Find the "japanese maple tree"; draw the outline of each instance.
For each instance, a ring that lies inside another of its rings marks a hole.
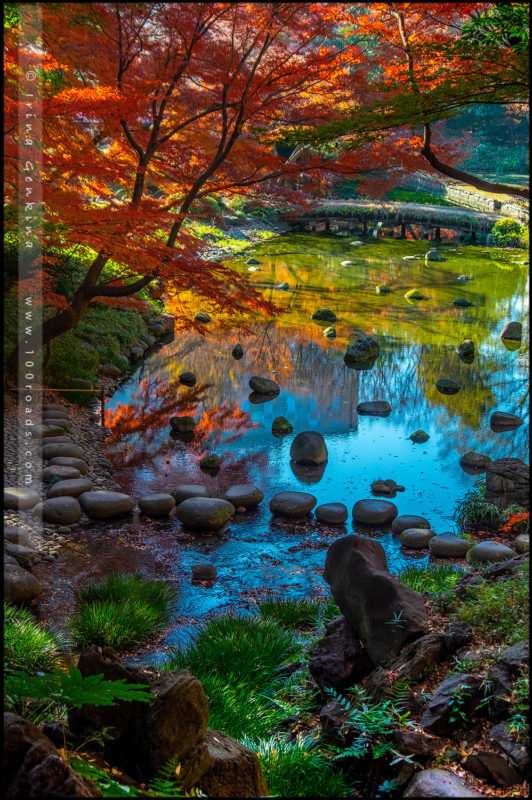
[[[268,3],[52,3],[39,5],[43,18],[42,41],[33,46],[33,57],[40,62],[43,80],[42,147],[19,140],[17,120],[25,101],[17,97],[18,49],[23,46],[14,25],[6,37],[6,179],[8,202],[22,211],[17,191],[21,154],[37,162],[42,176],[45,219],[44,303],[59,310],[33,332],[29,345],[44,346],[78,322],[91,302],[123,302],[157,279],[169,296],[191,286],[221,311],[238,311],[249,307],[271,313],[275,308],[231,269],[201,258],[203,244],[183,226],[206,197],[220,193],[247,193],[257,182],[269,187],[275,197],[290,196],[290,190],[272,182],[285,175],[323,169],[323,158],[307,154],[296,160],[284,158],[262,141],[265,133],[272,139],[289,128],[321,124],[348,99],[349,70],[359,59],[358,47],[326,46],[345,13],[343,4]],[[54,293],[52,275],[57,255],[76,247],[87,257],[86,272],[70,300]],[[8,369],[16,371],[19,352],[15,349],[8,359]]]

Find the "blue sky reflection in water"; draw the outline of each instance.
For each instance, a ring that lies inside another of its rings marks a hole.
[[[203,337],[195,331],[183,332],[148,359],[107,404],[109,424],[113,431],[106,453],[119,469],[122,489],[134,495],[168,491],[180,483],[203,483],[218,497],[233,483],[254,483],[266,495],[258,511],[235,515],[228,525],[229,532],[217,537],[179,536],[180,524],[171,518],[161,526],[176,533],[174,557],[176,571],[185,577],[178,611],[181,624],[218,608],[246,608],[264,594],[292,596],[328,593],[320,574],[328,545],[338,536],[356,531],[379,538],[393,572],[413,561],[427,563],[426,552],[404,551],[390,532],[352,527],[351,508],[358,499],[369,497],[373,480],[392,478],[406,488],[393,499],[400,513],[426,515],[436,533],[452,530],[454,504],[480,477],[465,473],[459,465],[460,455],[472,449],[495,458],[513,456],[528,460],[528,376],[527,271],[518,263],[524,252],[445,244],[440,246],[448,262],[403,261],[404,255],[423,255],[433,243],[375,240],[356,248],[338,237],[293,235],[266,242],[253,253],[261,262],[261,271],[251,275],[254,282],[286,312],[273,321],[248,319],[250,334],[239,334],[239,327],[221,330],[214,319]],[[272,521],[267,506],[274,493],[284,490],[309,491],[321,502],[344,502],[351,514],[345,528],[327,528],[311,521],[300,525],[280,525]],[[289,448],[294,435],[303,430],[319,430],[325,438],[330,456],[325,469],[309,470],[290,465]],[[376,336],[382,351],[373,369],[357,372],[343,363],[345,346],[361,331]],[[248,379],[255,374],[274,377],[282,387],[279,397],[264,403],[251,403]],[[170,438],[169,417],[192,414],[200,422],[193,443]],[[495,434],[489,429],[489,415],[496,409],[518,414],[526,422],[516,431]],[[188,585],[191,563],[212,562],[218,569],[218,581],[210,588]],[[523,345],[509,350],[498,337],[503,324],[513,318],[524,324]],[[317,307],[329,307],[338,315],[336,340],[327,340],[321,332],[331,323],[314,323],[309,317]],[[387,399],[393,408],[388,418],[357,416],[356,407],[360,401]],[[222,458],[222,468],[215,478],[199,470],[199,457],[213,451]],[[462,362],[454,349],[465,338],[473,339],[478,350],[472,365]],[[286,416],[295,428],[292,435],[278,440],[270,431],[276,416]],[[442,377],[455,379],[463,389],[453,397],[441,394],[433,385]],[[179,385],[178,376],[184,370],[195,371],[198,382],[193,390]],[[411,304],[403,296],[409,288],[421,287],[427,299]],[[421,428],[431,436],[426,444],[412,444],[408,435]],[[204,306],[188,292],[181,298],[192,314]],[[465,296],[474,304],[469,308],[455,308],[452,299]],[[246,354],[239,362],[230,355],[239,340]],[[377,295],[374,288],[381,282],[391,286],[392,294]],[[290,291],[277,291],[272,287],[287,280]],[[182,400],[199,398],[195,412]],[[166,645],[179,639],[179,632],[166,638]],[[472,279],[464,284],[456,279],[464,273]],[[243,257],[232,264],[246,271]],[[356,266],[341,266],[349,258]]]

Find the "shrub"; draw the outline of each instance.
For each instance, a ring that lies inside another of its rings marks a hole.
[[[455,519],[458,525],[461,530],[474,530],[486,526],[495,529],[499,527],[505,520],[504,515],[498,507],[493,504],[487,503],[484,496],[485,488],[485,482],[481,480],[476,483],[474,489],[466,493],[463,499],[459,500],[455,508]]]
[[[353,794],[344,777],[318,748],[316,741],[308,737],[300,737],[294,742],[282,736],[252,740],[245,738],[243,743],[258,754],[265,778],[271,795],[281,797],[344,797]]]
[[[30,611],[25,608],[16,608],[4,602],[4,661],[10,669],[17,667],[32,672],[36,670],[45,670],[55,666],[62,643],[61,639],[50,632],[41,624],[35,621]]]
[[[521,238],[524,232],[522,229],[523,228],[517,220],[506,218],[497,221],[494,225],[492,231],[493,240],[496,245],[504,247],[518,247],[521,243]]]
[[[437,594],[452,589],[464,572],[464,568],[444,563],[436,563],[421,567],[413,565],[405,568],[397,575],[398,579],[410,588],[420,593],[429,592],[432,594]]]
[[[154,633],[162,629],[169,620],[171,608],[176,596],[174,588],[162,581],[153,581],[145,579],[140,575],[123,575],[112,573],[101,583],[92,583],[78,590],[76,594],[78,608],[70,620],[70,627],[73,637],[80,646],[96,645],[101,646],[108,645],[117,648],[125,648],[143,643]]]

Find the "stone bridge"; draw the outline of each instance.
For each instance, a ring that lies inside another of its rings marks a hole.
[[[385,201],[346,201],[326,200],[306,214],[291,213],[284,216],[284,221],[302,230],[319,232],[323,231],[350,230],[361,227],[360,233],[366,234],[376,229],[392,237],[405,238],[407,229],[415,239],[440,239],[442,230],[458,231],[474,242],[478,237],[484,240],[490,233],[495,222],[502,218],[502,214],[478,212],[474,210],[456,207]]]

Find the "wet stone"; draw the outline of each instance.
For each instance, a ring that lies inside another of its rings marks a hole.
[[[179,381],[180,383],[190,387],[194,386],[196,383],[196,378],[195,373],[188,371],[182,373],[179,377]]]
[[[210,315],[205,312],[201,311],[197,313],[196,313],[194,317],[195,320],[202,323],[206,324],[211,322],[211,318]]]
[[[425,431],[419,430],[411,434],[408,438],[412,440],[415,443],[424,443],[430,439],[430,437]]]
[[[501,431],[509,431],[517,429],[523,424],[523,420],[514,414],[498,411],[496,411],[491,414],[490,421],[490,427],[492,431],[500,432]]]
[[[244,353],[244,351],[243,346],[239,343],[234,346],[234,347],[232,351],[232,356],[235,360],[239,360],[243,357]]]
[[[308,493],[287,491],[275,494],[270,502],[269,508],[272,514],[290,517],[301,517],[306,515],[313,509],[317,502],[316,498]]]
[[[430,523],[425,517],[414,515],[402,515],[395,518],[392,523],[392,531],[399,534],[410,528],[430,528]]]
[[[84,454],[82,449],[77,445],[69,443],[60,443],[58,444],[44,444],[41,450],[41,454],[44,459],[49,459],[60,456],[70,457],[83,459]]]
[[[420,549],[428,547],[431,538],[437,534],[429,529],[421,529],[411,528],[403,531],[399,537],[402,545],[408,548],[416,549]]]
[[[315,431],[305,431],[298,434],[292,442],[290,449],[290,457],[298,464],[318,465],[326,462],[328,458],[328,453],[324,438],[321,434]]]
[[[522,336],[522,326],[520,322],[515,321],[511,321],[506,323],[501,331],[500,338],[504,340],[517,341],[521,342]]]
[[[184,528],[194,531],[206,531],[217,530],[223,527],[226,523],[235,513],[235,507],[227,501],[222,499],[212,498],[197,497],[186,499],[177,506],[175,514],[177,518],[182,524]]]
[[[34,516],[46,522],[54,524],[67,525],[77,521],[81,513],[81,509],[80,504],[76,498],[68,496],[56,497],[45,500],[37,505],[33,510]]]
[[[343,503],[327,503],[317,507],[314,512],[317,520],[325,524],[332,525],[343,525],[348,518],[348,509]]]
[[[126,494],[110,491],[96,491],[86,492],[79,496],[80,506],[90,519],[108,519],[131,511],[135,504],[133,498]]]
[[[280,391],[280,387],[278,383],[268,378],[257,376],[252,376],[249,380],[249,387],[255,392],[266,395],[278,395]]]
[[[203,471],[216,473],[220,470],[221,460],[216,454],[210,454],[199,460],[200,467]]]
[[[55,466],[59,466],[72,467],[76,469],[84,476],[88,471],[88,464],[84,460],[76,458],[70,457],[63,457],[59,456],[53,458],[48,461],[47,468]]]
[[[475,355],[475,346],[474,342],[470,339],[465,339],[457,348],[457,352],[460,357],[464,359],[473,359]]]
[[[47,495],[48,498],[51,498],[65,496],[77,497],[84,492],[90,491],[93,487],[92,483],[89,479],[81,478],[62,480],[54,484],[50,489]]]
[[[440,557],[460,558],[465,556],[468,550],[472,547],[474,543],[456,536],[451,533],[442,533],[431,538],[429,542],[429,548],[434,555]]]
[[[191,568],[192,576],[193,580],[205,581],[210,580],[214,580],[217,576],[217,571],[215,566],[211,564],[194,564]]]
[[[452,301],[453,305],[457,307],[471,307],[472,303],[466,299],[464,298],[457,298]]]
[[[175,501],[176,505],[178,505],[186,499],[198,497],[211,497],[208,488],[202,485],[190,484],[192,485],[178,485],[175,489],[170,492]]]
[[[516,551],[500,543],[492,541],[484,541],[474,545],[468,550],[466,556],[466,561],[472,564],[476,563],[497,562],[509,560],[517,555]]]
[[[444,378],[441,378],[436,382],[435,386],[438,391],[443,394],[448,395],[452,395],[456,394],[461,390],[461,386],[453,380]]]
[[[77,468],[70,466],[53,465],[55,466],[48,466],[43,469],[41,473],[41,478],[43,482],[47,483],[66,480],[69,479],[79,478],[81,474]]]
[[[170,424],[172,429],[180,433],[186,432],[190,432],[194,430],[196,423],[193,417],[184,416],[182,417],[174,417],[170,418]]]
[[[364,499],[356,502],[353,507],[353,521],[370,525],[378,525],[390,523],[397,517],[398,513],[397,507],[392,503],[386,500]]]
[[[168,516],[176,504],[174,497],[170,494],[156,493],[155,494],[145,495],[138,500],[138,505],[141,512],[151,517],[163,517]]]
[[[37,505],[40,500],[40,495],[33,489],[22,487],[4,487],[4,508],[7,509],[23,510],[30,509]]]
[[[242,507],[245,509],[257,506],[262,500],[264,496],[262,491],[257,487],[253,485],[242,484],[240,485],[231,486],[224,494],[223,499],[231,503],[235,508]]]
[[[280,416],[275,418],[272,423],[272,434],[279,437],[284,436],[289,434],[293,431],[293,427],[291,423],[284,417]]]
[[[41,591],[41,587],[39,581],[28,571],[18,564],[4,564],[4,601],[11,603],[28,603],[38,597]]]
[[[491,458],[485,454],[477,453],[473,451],[469,451],[460,457],[460,464],[484,471],[491,462]]]
[[[312,314],[311,319],[321,321],[333,322],[333,323],[337,321],[337,317],[335,313],[331,309],[325,308],[319,308]]]
[[[390,402],[379,400],[377,401],[370,401],[359,403],[357,406],[357,413],[361,415],[368,415],[385,417],[389,415],[392,409]]]

